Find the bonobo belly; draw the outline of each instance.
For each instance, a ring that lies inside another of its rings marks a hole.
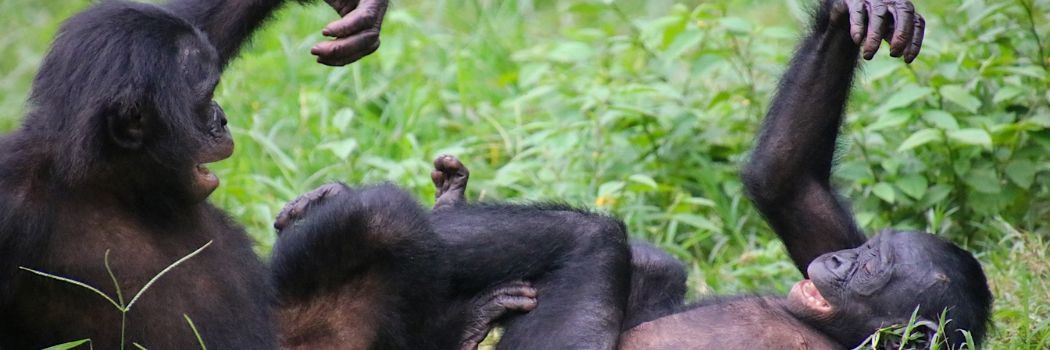
[[[84,230],[73,232],[63,228],[54,233],[46,253],[25,267],[83,282],[106,294],[112,301],[86,288],[21,270],[17,272],[11,308],[15,324],[0,342],[0,347],[23,348],[39,348],[89,338],[94,349],[116,349],[121,347],[122,323],[124,348],[132,348],[134,342],[150,349],[200,349],[191,321],[208,347],[224,349],[274,349],[276,342],[271,307],[272,294],[265,267],[253,253],[243,232],[235,227],[225,231],[207,224],[195,232],[152,232],[124,224],[111,226],[105,230]],[[161,271],[210,241],[214,241],[198,254],[169,270],[143,291],[144,286]],[[117,305],[124,305],[128,310],[122,314]],[[89,228],[107,226],[83,226]]]
[[[841,349],[838,345],[791,317],[778,311],[765,310],[749,298],[742,301],[729,301],[701,307],[643,323],[625,332],[621,338],[620,350],[723,349],[727,350],[768,349]]]

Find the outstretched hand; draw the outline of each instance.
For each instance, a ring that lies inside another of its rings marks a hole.
[[[872,59],[884,39],[890,43],[890,56],[895,57],[903,56],[906,63],[912,62],[919,54],[924,36],[925,20],[920,14],[916,13],[912,2],[907,0],[830,0],[832,4],[830,16],[830,22],[833,27],[848,27],[852,40],[861,47],[863,57],[868,60]]]
[[[337,11],[342,18],[328,24],[322,31],[323,35],[334,38],[330,40],[319,43],[312,48],[311,53],[318,56],[317,62],[331,66],[343,66],[354,62],[376,51],[380,44],[379,35],[381,26],[388,4],[388,0],[324,0]]]

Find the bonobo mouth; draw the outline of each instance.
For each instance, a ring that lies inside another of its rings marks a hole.
[[[206,163],[198,164],[194,167],[195,182],[195,187],[206,192],[205,197],[215,190],[219,185],[219,178],[206,167],[207,162]]]
[[[788,297],[800,303],[810,309],[821,312],[825,312],[830,311],[831,307],[825,298],[821,294],[813,282],[809,279],[804,279],[793,286],[790,291]]]
[[[214,163],[228,158],[233,154],[234,145],[231,139],[225,138],[212,147],[210,151],[197,157],[198,161],[194,166],[193,172],[194,179],[192,184],[194,197],[199,200],[205,199],[219,186],[220,182],[219,178],[207,168],[207,164]]]

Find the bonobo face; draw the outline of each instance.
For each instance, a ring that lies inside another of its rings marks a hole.
[[[180,60],[183,64],[182,69],[186,74],[191,93],[189,97],[191,108],[190,117],[196,129],[194,133],[198,146],[192,157],[192,179],[190,183],[190,193],[193,199],[202,200],[208,197],[219,185],[219,178],[207,168],[206,164],[226,159],[231,155],[234,149],[234,143],[227,127],[227,119],[223,110],[212,98],[219,79],[220,72],[216,53],[206,42],[203,37],[198,36],[196,41],[180,52]]]
[[[813,261],[808,268],[810,279],[798,283],[792,290],[790,297],[820,314],[837,314],[846,313],[874,320],[874,314],[907,320],[916,306],[933,307],[947,302],[940,299],[932,305],[926,301],[938,299],[949,280],[945,272],[955,267],[944,265],[948,262],[938,258],[945,255],[944,242],[932,235],[916,232],[903,232],[885,231],[860,247],[824,254]]]

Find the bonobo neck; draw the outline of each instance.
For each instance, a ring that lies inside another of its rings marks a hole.
[[[793,318],[798,320],[811,330],[833,340],[839,344],[845,344],[851,347],[861,343],[869,334],[865,333],[861,334],[853,334],[858,327],[859,320],[845,318],[840,314],[833,311],[829,314],[815,311],[798,302],[782,296],[778,301],[782,311],[788,314]]]

